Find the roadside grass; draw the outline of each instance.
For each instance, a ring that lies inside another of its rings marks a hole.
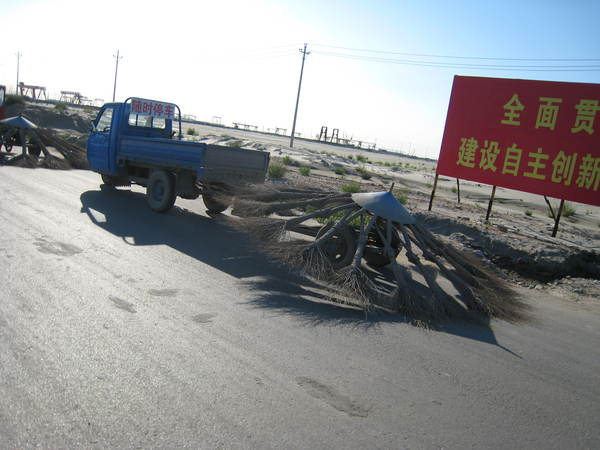
[[[360,175],[362,179],[367,180],[371,179],[372,178],[372,174],[364,167],[363,166],[356,168],[356,172]]]
[[[315,218],[316,221],[323,225],[329,222],[337,222],[343,218],[347,213],[344,211],[340,211],[338,212],[326,217],[319,217]],[[352,227],[359,228],[360,226],[360,216],[354,218],[354,219],[347,223],[347,225]],[[309,206],[305,209],[308,214],[317,210],[317,208],[313,206]]]
[[[571,218],[576,215],[577,212],[575,207],[571,204],[569,202],[565,202],[563,206],[562,212],[561,214],[562,216],[567,218]],[[547,216],[550,218],[554,218],[554,217],[551,210],[548,210]]]
[[[352,182],[351,183],[343,184],[341,188],[342,192],[351,193],[356,193],[360,192],[361,188],[360,184]]]
[[[299,173],[304,176],[309,176],[310,174],[310,167],[306,167],[304,166],[299,168]]]
[[[399,189],[395,189],[394,191],[393,189],[393,194],[398,200],[402,205],[407,204],[408,200],[408,199],[407,195],[405,191]]]
[[[292,158],[289,156],[287,155],[282,158],[282,163],[290,166],[297,165],[296,161]]]
[[[275,178],[273,179],[283,178],[287,171],[287,169],[284,165],[276,163],[271,163],[268,169],[268,173],[267,173],[269,178]]]

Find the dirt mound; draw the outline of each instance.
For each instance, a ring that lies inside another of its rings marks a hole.
[[[61,104],[59,109],[56,104],[27,102],[24,104],[14,104],[7,107],[5,113],[6,117],[12,117],[22,114],[37,125],[41,127],[86,134],[90,131],[91,122],[96,117],[97,109],[90,107],[81,107],[65,106]]]
[[[49,129],[37,128],[25,130],[26,147],[27,151],[20,149],[22,137],[18,128],[10,127],[3,127],[0,132],[4,141],[10,142],[20,150],[13,148],[11,152],[0,152],[0,164],[31,168],[40,167],[54,169],[88,169],[88,164],[85,148],[60,138],[55,132]],[[10,150],[9,145],[5,148]]]
[[[437,234],[444,236],[457,245],[475,250],[479,255],[505,270],[534,281],[549,282],[567,277],[595,279],[600,281],[600,253],[580,246],[540,235],[535,236],[526,231],[463,221],[454,218],[444,217],[434,213],[416,214],[419,221]]]

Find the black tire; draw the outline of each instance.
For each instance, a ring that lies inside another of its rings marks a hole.
[[[102,173],[101,176],[102,180],[104,185],[112,187],[114,187],[116,183],[115,182],[115,177],[105,174]]]
[[[392,260],[386,253],[382,243],[377,235],[374,244],[369,243],[365,248],[363,256],[367,264],[375,268],[383,268],[392,262]],[[394,259],[397,257],[400,252],[401,244],[400,237],[396,229],[392,229],[392,239],[391,246],[395,254]]]
[[[208,212],[213,213],[220,213],[224,211],[228,208],[229,204],[222,201],[217,200],[212,196],[208,194],[202,194],[202,198]]]
[[[176,198],[174,178],[173,175],[166,171],[162,170],[156,170],[149,176],[146,192],[146,199],[148,204],[153,211],[161,213],[165,212],[171,209],[175,202]]]
[[[357,247],[356,236],[354,230],[348,226],[344,226],[330,237],[324,244],[322,248],[334,269],[340,269],[350,264],[354,257]],[[316,238],[318,239],[331,229],[333,225],[330,221],[318,231]]]
[[[36,159],[38,159],[41,153],[41,148],[36,144],[31,144],[27,147],[27,151],[29,155]]]

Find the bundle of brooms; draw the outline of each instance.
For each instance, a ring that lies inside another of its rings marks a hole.
[[[22,147],[22,152],[7,160],[5,164],[16,166],[33,168],[38,167],[64,170],[73,168],[78,169],[87,169],[89,166],[87,160],[85,149],[58,137],[54,131],[40,127],[30,128],[20,128],[8,126],[4,126],[1,132],[5,143],[14,142]],[[51,147],[61,154],[63,158],[56,157],[49,152],[47,147]]]
[[[222,196],[236,194],[232,214],[243,217],[223,219],[236,228],[248,234],[258,242],[259,249],[270,257],[311,278],[327,288],[330,300],[360,307],[367,311],[378,309],[398,312],[414,323],[426,325],[452,320],[487,320],[497,318],[513,322],[525,319],[527,308],[505,282],[490,270],[474,255],[456,248],[448,242],[435,236],[413,218],[389,192],[358,194],[320,191],[307,186],[279,187],[265,186],[245,187],[244,192],[233,192],[231,188],[222,192]],[[380,253],[377,273],[364,263],[372,253],[372,242],[376,242]],[[456,290],[452,296],[439,285],[438,276],[445,278]],[[306,233],[308,223],[316,220],[323,225],[317,233]],[[413,277],[413,273],[421,274],[424,284],[418,283]],[[403,265],[398,262],[398,254],[404,250]],[[382,273],[389,283],[380,283]],[[305,239],[303,235],[309,235],[315,239]]]

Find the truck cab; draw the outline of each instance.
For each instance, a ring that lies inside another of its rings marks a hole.
[[[135,107],[136,103],[145,100],[129,98],[123,103],[108,103],[103,105],[92,124],[92,128],[87,145],[87,152],[90,165],[94,170],[107,175],[116,176],[120,173],[117,166],[116,151],[118,147],[118,141],[124,137],[140,137],[154,139],[170,139],[174,138],[173,127],[173,118],[168,116],[156,115],[144,111],[144,104],[140,107]],[[180,110],[177,106],[160,102],[163,109],[170,108]],[[181,123],[179,114],[179,138],[181,138]],[[152,105],[160,103],[155,101],[147,101]]]
[[[220,212],[227,208],[230,198],[222,195],[220,202],[216,198],[214,192],[223,192],[225,188],[264,181],[269,162],[269,154],[265,152],[186,141],[182,140],[181,127],[181,113],[177,105],[154,100],[128,98],[125,102],[104,104],[92,124],[92,128],[87,144],[87,155],[90,168],[100,174],[105,185],[114,186],[128,186],[133,183],[146,187],[147,201],[151,208],[158,212],[165,212],[172,207],[177,196],[188,199],[194,199],[202,195],[205,204],[211,212]]]

